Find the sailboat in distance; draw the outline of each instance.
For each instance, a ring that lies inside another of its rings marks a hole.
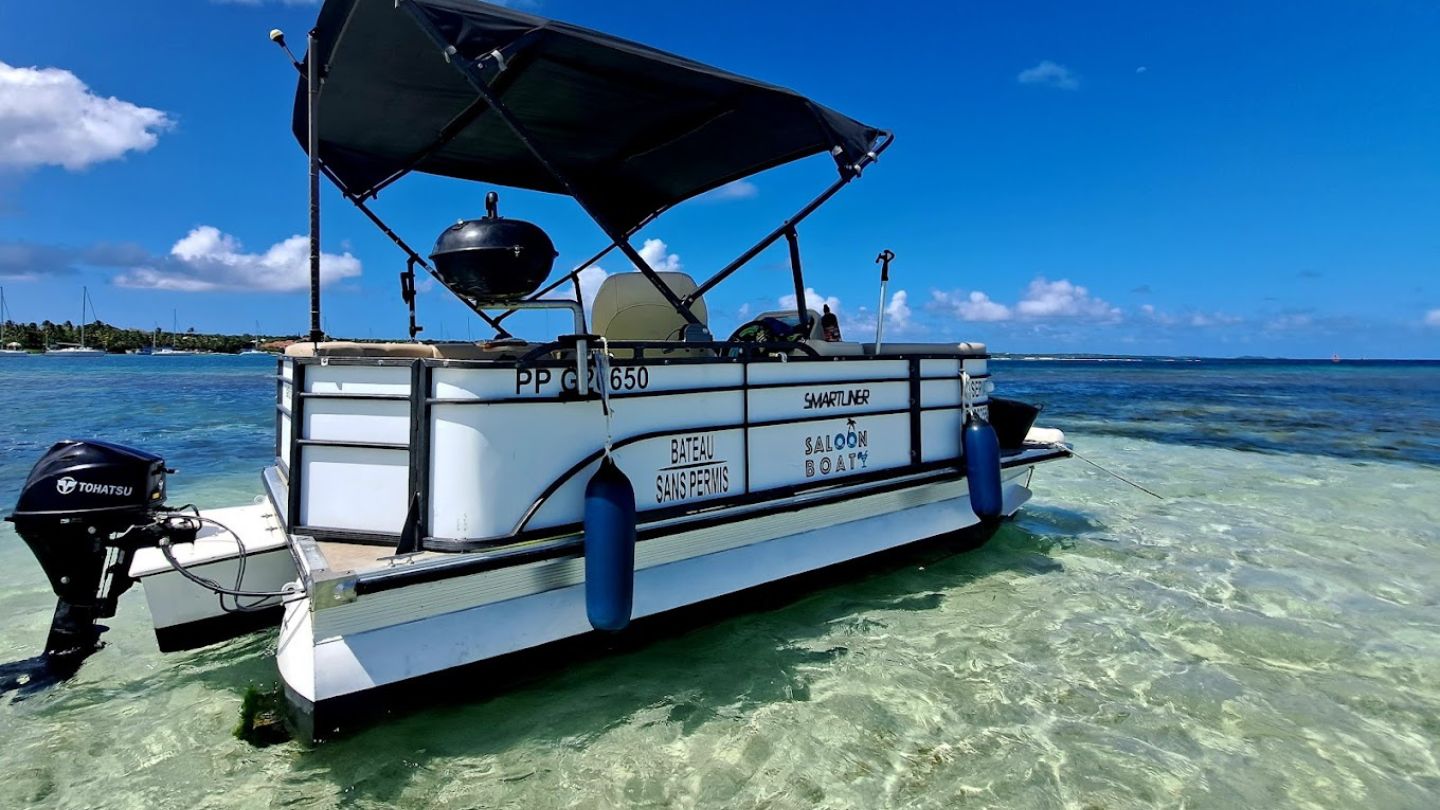
[[[264,351],[261,347],[260,325],[257,319],[255,326],[256,327],[251,346],[237,353],[243,356],[272,356],[271,352]]]
[[[21,344],[16,342],[6,342],[4,338],[6,326],[9,321],[8,309],[5,300],[3,287],[0,287],[0,356],[19,356],[30,354],[21,348]]]
[[[82,287],[82,317],[80,323],[80,343],[76,345],[63,345],[58,348],[47,348],[44,354],[55,356],[78,357],[100,357],[106,354],[105,350],[86,346],[85,339],[85,326],[87,311],[87,305],[92,312],[93,310],[88,297],[88,287]]]
[[[178,338],[178,316],[175,310],[172,309],[172,345],[168,346],[155,346],[150,353],[153,356],[193,356],[199,353],[192,349],[181,349],[176,347],[174,343]]]

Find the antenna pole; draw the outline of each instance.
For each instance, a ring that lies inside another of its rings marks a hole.
[[[881,274],[880,297],[877,309],[877,316],[875,346],[875,352],[878,357],[882,343],[884,319],[886,308],[886,290],[889,278],[889,266],[895,255],[892,251],[885,249],[877,256],[876,263],[881,264]]]
[[[318,121],[320,76],[317,48],[317,38],[314,28],[308,34],[305,68],[308,97],[307,126],[307,148],[309,163],[309,232],[310,262],[310,339],[314,344],[324,339],[320,308],[320,167]]]

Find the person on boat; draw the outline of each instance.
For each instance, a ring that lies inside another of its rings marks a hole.
[[[837,316],[833,314],[827,303],[823,307],[823,313],[821,319],[821,323],[823,334],[823,339],[828,342],[841,342],[842,338]]]

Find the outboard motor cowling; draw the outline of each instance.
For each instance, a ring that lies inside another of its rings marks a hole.
[[[163,508],[167,470],[162,459],[154,454],[106,442],[66,440],[53,445],[34,467],[25,483],[14,512],[7,518],[38,560],[59,600],[45,651],[46,658],[83,658],[95,649],[99,634],[94,621],[114,615],[117,598],[133,583],[128,572],[136,548],[157,543],[157,513]]]

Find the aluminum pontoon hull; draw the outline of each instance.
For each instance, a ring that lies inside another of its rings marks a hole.
[[[162,650],[188,649],[280,623],[277,664],[293,726],[304,739],[321,739],[364,724],[394,703],[414,704],[417,683],[458,670],[498,665],[514,678],[529,664],[513,660],[595,635],[586,621],[582,556],[571,555],[455,576],[439,575],[316,609],[315,594],[291,598],[283,608],[273,599],[246,613],[223,610],[215,595],[185,579],[155,556],[138,557],[135,568],[144,585]],[[635,618],[650,619],[761,587],[783,590],[782,599],[802,594],[806,585],[796,579],[937,537],[968,536],[956,551],[984,542],[996,525],[979,521],[972,512],[963,477],[917,476],[885,486],[845,487],[854,491],[807,505],[801,500],[789,508],[751,510],[720,523],[685,530],[684,525],[640,542],[637,554]],[[275,589],[321,573],[303,551],[313,540],[285,535],[272,503],[207,512],[235,530],[247,552],[246,588]],[[237,561],[233,542],[212,534],[181,552],[190,571],[226,584],[234,579]],[[1027,485],[1035,465],[1059,457],[1056,449],[1036,446],[1007,462],[1003,486],[1006,515],[1013,515],[1031,496]],[[364,554],[380,558],[389,552],[373,545]],[[395,560],[398,571],[412,563]]]

